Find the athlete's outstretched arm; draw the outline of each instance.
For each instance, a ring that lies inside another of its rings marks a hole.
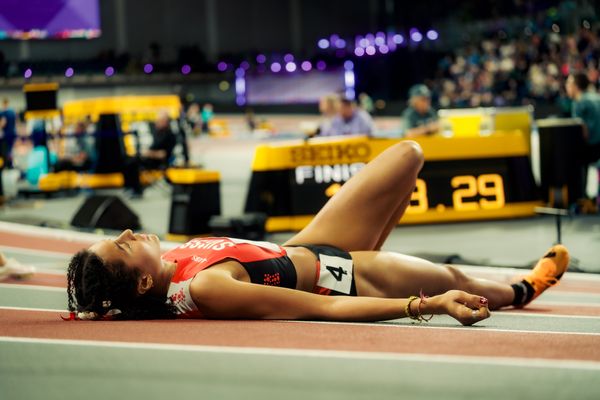
[[[407,317],[405,310],[409,299],[378,298],[370,297],[324,296],[286,288],[259,285],[236,280],[224,270],[205,270],[194,279],[190,288],[191,294],[201,313],[207,318],[222,319],[285,319],[347,321],[380,321]],[[422,304],[421,314],[449,314],[464,325],[470,325],[490,316],[487,306],[481,304],[481,297],[460,291],[454,290],[429,298]],[[411,302],[411,314],[417,315],[420,300]]]

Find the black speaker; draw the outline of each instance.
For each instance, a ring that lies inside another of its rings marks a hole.
[[[540,146],[540,157],[541,189],[545,200],[550,201],[552,192],[562,192],[564,187],[566,196],[556,206],[567,207],[585,195],[585,179],[587,166],[584,154],[585,141],[583,131],[583,126],[580,121],[571,119],[543,119],[536,121],[538,126]]]
[[[209,226],[213,236],[224,236],[250,240],[261,241],[265,239],[266,232],[265,227],[267,215],[263,213],[248,213],[243,215],[234,217],[214,216],[209,220]]]
[[[97,228],[117,230],[132,229],[141,229],[138,215],[131,211],[127,205],[117,196],[99,195],[94,195],[87,198],[83,204],[72,218],[71,225],[83,228]]]
[[[215,215],[220,215],[221,211],[220,206],[220,182],[206,182],[208,183],[190,184],[173,184],[169,225],[169,233],[180,235],[192,235],[209,233],[210,229],[208,223],[211,217]]]
[[[95,134],[95,146],[96,156],[95,165],[93,169],[94,173],[106,173],[123,172],[126,155],[120,124],[121,125],[119,114],[100,114]]]

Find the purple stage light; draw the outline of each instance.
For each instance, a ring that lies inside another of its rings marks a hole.
[[[191,73],[191,66],[187,64],[186,64],[181,67],[181,72],[183,75],[187,75]]]
[[[262,64],[266,62],[266,56],[263,54],[258,54],[256,57],[256,59],[257,63]]]
[[[368,46],[365,50],[366,54],[369,55],[374,55],[376,52],[376,50],[374,46]]]
[[[271,64],[271,71],[275,73],[280,72],[282,68],[280,63],[276,62],[275,62]]]
[[[297,67],[295,63],[293,62],[287,62],[285,66],[286,71],[291,72],[292,72],[296,71]]]
[[[240,67],[235,70],[235,76],[239,78],[241,77],[242,79],[245,75],[245,71],[244,69]]]
[[[361,47],[365,48],[369,46],[369,40],[365,38],[364,38],[359,41],[360,48]]]
[[[404,37],[400,34],[395,34],[393,37],[393,42],[396,44],[402,44],[404,41]]]
[[[325,70],[327,66],[325,62],[321,60],[316,63],[316,67],[319,71],[323,71]]]
[[[355,47],[354,54],[358,57],[360,57],[364,55],[365,53],[364,49],[361,47],[357,47],[356,49]]]
[[[354,63],[350,60],[348,60],[344,62],[344,69],[347,70],[352,70],[354,67]]]
[[[74,75],[74,69],[72,67],[68,67],[65,72],[65,77],[70,78]]]
[[[355,78],[353,70],[346,70],[344,74],[344,79],[346,88],[354,89],[355,85]]]
[[[149,74],[151,74],[153,71],[153,65],[148,63],[149,64],[145,64],[143,68],[144,73]]]
[[[284,57],[284,61],[287,63],[293,62],[294,60],[294,56],[291,54],[286,54]]]
[[[326,49],[329,48],[330,43],[329,42],[327,39],[320,39],[318,42],[318,47],[322,49]]]
[[[248,61],[243,61],[240,63],[240,67],[245,70],[248,70],[250,67],[250,65]]]
[[[114,75],[115,71],[114,67],[110,66],[108,66],[105,70],[105,76],[110,77]]]
[[[228,67],[227,63],[223,61],[222,61],[217,64],[217,69],[222,72],[226,71]]]
[[[379,47],[379,50],[381,54],[386,54],[390,51],[389,50],[388,46],[384,44]]]
[[[430,31],[427,31],[426,35],[428,39],[433,41],[438,39],[439,35],[437,31],[433,30],[428,30]]]
[[[335,45],[338,49],[342,49],[346,47],[346,42],[345,40],[340,38],[335,41]]]
[[[368,44],[374,43],[375,36],[372,34],[370,33],[366,35],[365,34],[365,38],[368,42]]]
[[[423,37],[423,36],[420,32],[415,30],[416,31],[411,32],[410,37],[413,42],[417,43],[422,41]]]
[[[24,78],[27,79],[31,78],[32,76],[32,70],[29,68],[27,68],[24,73]]]
[[[375,38],[375,44],[378,46],[380,46],[385,44],[385,37],[384,37],[379,36]]]
[[[310,61],[304,61],[301,63],[301,67],[303,71],[307,72],[311,70],[312,69],[312,65]]]

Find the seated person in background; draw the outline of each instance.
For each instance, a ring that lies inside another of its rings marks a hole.
[[[439,125],[437,119],[437,113],[431,108],[431,92],[424,84],[419,84],[411,87],[409,91],[409,106],[402,114],[402,123],[404,136],[408,138],[430,135],[435,133],[439,130]]]
[[[338,114],[332,119],[331,124],[327,130],[320,132],[320,136],[350,135],[357,134],[372,135],[374,128],[373,118],[365,111],[356,106],[356,102],[348,99],[341,99]]]
[[[69,140],[70,145],[66,154],[58,160],[54,167],[54,172],[65,171],[86,171],[92,168],[93,151],[91,144],[91,139],[87,133],[88,128],[85,122],[78,122],[75,127],[73,134],[72,140]]]
[[[143,193],[143,189],[139,177],[141,169],[159,169],[168,167],[177,141],[175,134],[171,130],[169,116],[165,113],[161,113],[158,117],[155,123],[155,128],[153,132],[153,140],[151,146],[136,157],[132,157],[126,160],[124,172],[125,182],[125,186],[132,191],[133,197],[140,197]]]
[[[319,111],[321,114],[321,119],[315,135],[319,135],[330,130],[333,118],[337,115],[340,107],[340,99],[339,95],[333,93],[321,97],[319,100]]]
[[[149,169],[156,168],[166,167],[170,162],[171,157],[177,141],[175,136],[170,127],[170,120],[168,115],[162,112],[158,117],[155,123],[155,129],[153,132],[153,140],[151,146],[141,154],[140,160],[143,166]]]

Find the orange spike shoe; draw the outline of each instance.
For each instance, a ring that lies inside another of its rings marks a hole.
[[[536,298],[544,292],[548,288],[557,284],[567,269],[569,264],[569,253],[566,247],[562,245],[555,245],[549,249],[547,253],[541,258],[529,274],[523,278],[527,282],[533,287],[534,293],[531,299],[526,303],[521,306],[523,306]]]

